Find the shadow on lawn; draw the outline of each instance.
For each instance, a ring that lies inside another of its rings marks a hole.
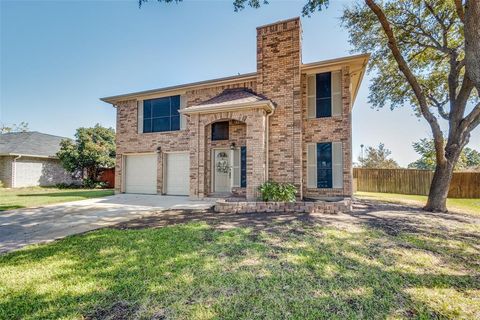
[[[84,317],[88,319],[118,319],[141,318],[149,319],[215,317],[224,319],[333,318],[384,318],[388,317],[421,318],[456,318],[455,310],[443,310],[433,303],[437,297],[426,297],[425,301],[411,295],[411,290],[422,288],[438,290],[447,289],[462,292],[480,289],[479,279],[476,272],[460,273],[463,261],[454,261],[434,233],[429,234],[431,243],[425,244],[422,233],[408,232],[409,242],[404,240],[406,230],[396,234],[388,234],[383,225],[373,224],[368,215],[350,218],[353,225],[357,219],[361,228],[350,230],[332,227],[334,217],[323,220],[306,215],[281,215],[263,222],[255,215],[237,215],[216,220],[204,212],[204,217],[210,225],[200,222],[200,217],[175,221],[188,223],[169,226],[174,220],[166,220],[160,229],[124,230],[107,229],[69,238],[49,245],[32,247],[0,257],[0,273],[9,270],[8,279],[3,280],[7,289],[5,297],[0,295],[0,318],[37,318]],[[421,260],[405,259],[404,255],[423,258],[426,246],[436,248],[435,256],[453,271],[447,273],[437,265],[422,265]],[[368,229],[361,227],[364,223],[368,225]],[[397,219],[396,228],[402,220]]]
[[[89,190],[89,191],[78,189],[76,189],[71,191],[57,192],[30,193],[16,195],[19,197],[83,197],[87,198],[92,197],[97,197],[103,195],[113,195],[112,189],[107,189]]]
[[[0,205],[0,211],[12,210],[15,209],[24,208],[24,206],[16,205]]]

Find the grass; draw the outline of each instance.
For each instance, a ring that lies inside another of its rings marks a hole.
[[[355,196],[360,199],[381,201],[384,202],[395,203],[419,206],[424,206],[427,201],[427,196],[417,195],[411,195],[388,193],[360,192],[356,192]],[[447,201],[447,208],[452,211],[457,212],[478,215],[480,215],[480,199],[468,199],[449,198]]]
[[[0,189],[0,211],[22,208],[39,206],[56,203],[66,202],[113,195],[113,190],[97,189],[64,189],[52,188],[33,187],[29,188],[7,189]]]
[[[67,238],[51,244],[32,246],[0,257],[0,319],[277,319],[478,319],[480,315],[480,242],[478,236],[480,228],[478,224],[465,223],[450,231],[434,223],[423,232],[405,230],[392,235],[381,228],[350,222],[338,226],[296,221],[287,224],[278,222],[259,230],[244,226],[223,230],[199,221],[153,229],[127,230],[106,229]]]

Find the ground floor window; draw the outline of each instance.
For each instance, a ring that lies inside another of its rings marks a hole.
[[[343,188],[343,150],[341,142],[323,142],[321,143],[311,143],[307,144],[307,188]]]

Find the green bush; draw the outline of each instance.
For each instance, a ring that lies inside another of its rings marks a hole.
[[[97,181],[92,179],[85,178],[87,179],[83,179],[83,187],[91,189],[102,189],[107,187],[107,183],[101,181]]]
[[[261,196],[262,201],[287,202],[294,202],[296,199],[297,188],[293,184],[287,183],[279,183],[272,181],[267,181],[260,186],[259,189]]]
[[[56,188],[61,189],[77,189],[82,188],[82,185],[81,185],[77,183],[69,183],[71,184],[65,183],[59,183],[55,185]]]

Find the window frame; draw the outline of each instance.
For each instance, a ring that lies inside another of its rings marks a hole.
[[[178,94],[176,95],[152,98],[148,99],[138,100],[137,105],[138,110],[137,113],[137,118],[138,132],[143,134],[158,133],[176,132],[184,129],[184,125],[182,119],[183,115],[179,111],[183,108],[182,103],[182,95]],[[152,101],[159,100],[163,100],[168,98],[169,115],[161,116],[154,116],[154,106],[152,106]],[[160,121],[162,119],[168,119],[169,125],[169,129],[165,130],[154,130],[154,120]],[[148,117],[145,117],[146,112],[146,103],[150,103],[150,113]],[[149,126],[145,126],[147,121],[150,122]],[[172,108],[176,108],[177,109],[172,111]],[[145,129],[149,127],[149,131]]]
[[[306,175],[307,189],[342,189],[344,186],[344,173],[343,169],[344,163],[344,147],[342,141],[328,141],[324,142],[312,142],[306,144]],[[318,163],[318,149],[321,144],[331,144],[330,155],[331,164],[330,168],[319,168]],[[319,179],[319,170],[331,170],[331,187],[319,187],[320,180]]]
[[[306,74],[306,95],[307,119],[318,119],[336,117],[341,117],[343,114],[343,94],[342,90],[343,80],[343,74],[341,69],[331,69],[333,70],[314,72]],[[317,98],[317,81],[318,75],[326,74],[330,73],[330,96],[328,97]],[[317,101],[330,99],[330,116],[319,116],[317,111],[318,107]]]

